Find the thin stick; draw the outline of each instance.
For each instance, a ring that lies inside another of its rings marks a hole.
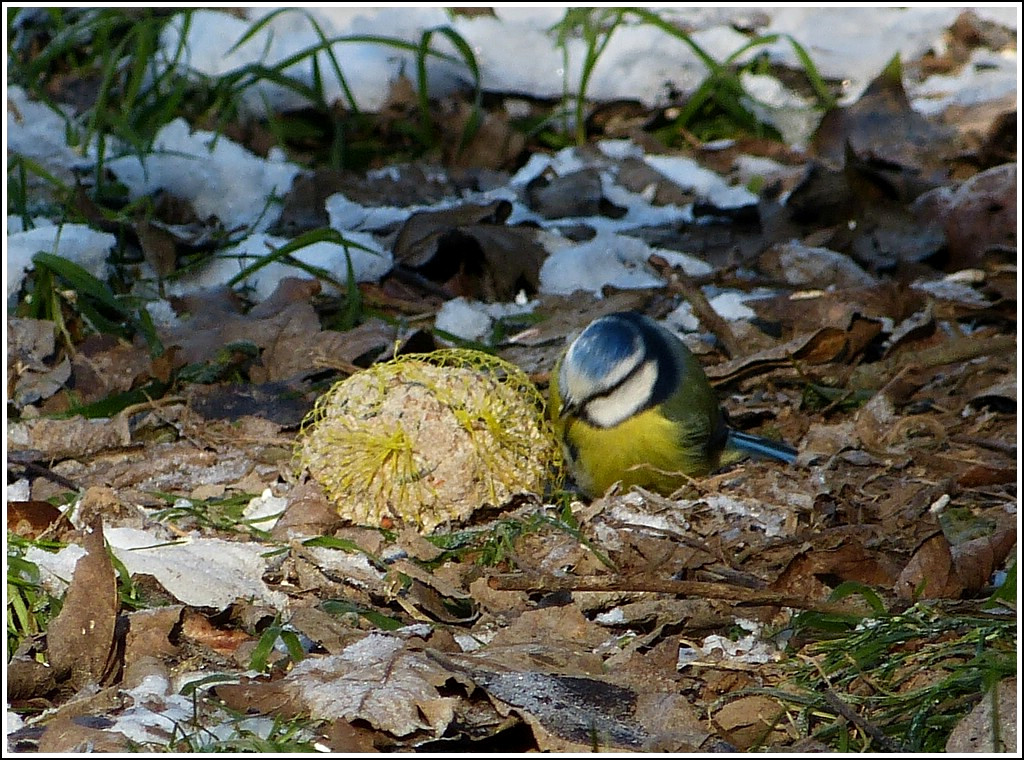
[[[862,717],[848,705],[830,688],[826,688],[823,693],[824,700],[842,717],[855,725],[867,734],[877,746],[879,750],[890,753],[899,753],[904,750],[884,734],[879,728]]]
[[[489,577],[487,585],[496,590],[536,592],[579,591],[597,591],[665,593],[732,601],[743,606],[772,606],[789,607],[833,614],[849,614],[852,610],[841,605],[819,602],[769,591],[763,591],[735,586],[723,583],[662,579],[645,576],[636,577],[608,576],[570,576],[503,574]]]
[[[690,304],[699,321],[717,337],[730,359],[744,354],[742,346],[726,320],[719,315],[711,306],[702,290],[672,267],[664,258],[653,254],[647,261],[657,272],[667,280],[667,287],[670,291],[683,296]]]

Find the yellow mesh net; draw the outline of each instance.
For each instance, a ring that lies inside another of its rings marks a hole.
[[[515,365],[486,353],[465,349],[447,349],[425,354],[410,354],[373,366],[335,384],[316,404],[303,423],[295,450],[298,468],[307,468],[336,505],[341,516],[355,523],[377,525],[386,517],[409,523],[428,533],[444,523],[463,521],[484,504],[501,506],[518,493],[538,493],[561,477],[561,455],[543,411],[543,398],[528,377]]]

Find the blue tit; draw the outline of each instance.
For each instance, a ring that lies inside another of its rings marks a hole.
[[[569,470],[581,490],[591,498],[602,494],[618,481],[624,489],[635,484],[667,495],[692,477],[706,475],[720,467],[750,456],[792,463],[797,452],[789,445],[731,429],[700,363],[677,336],[648,317],[632,312],[620,312],[598,318],[583,330],[561,358],[551,375],[549,415],[564,451]]]

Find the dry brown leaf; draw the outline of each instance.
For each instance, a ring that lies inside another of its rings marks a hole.
[[[915,553],[896,581],[895,592],[900,598],[910,600],[944,598],[959,598],[964,590],[964,586],[956,572],[949,544],[944,535],[938,534],[924,542]]]
[[[430,657],[455,672],[464,674],[476,686],[485,691],[502,715],[517,713],[531,726],[539,750],[553,752],[575,752],[608,749],[640,751],[693,752],[700,748],[709,735],[696,718],[689,703],[675,691],[674,685],[655,684],[649,681],[639,688],[619,682],[614,676],[582,675],[554,672],[560,665],[547,659],[551,652],[538,656],[534,667],[510,669],[493,658],[489,647],[472,655],[447,655],[430,651]]]
[[[27,538],[35,538],[43,533],[51,530],[57,523],[61,523],[70,529],[70,523],[64,515],[58,508],[46,501],[7,501],[6,522],[8,532]]]
[[[326,729],[322,741],[332,753],[341,754],[358,754],[378,752],[374,744],[375,732],[363,726],[356,726],[345,720],[334,720]]]
[[[812,459],[816,457],[830,458],[846,450],[857,448],[858,442],[852,420],[848,420],[843,422],[834,424],[825,424],[815,423],[810,426],[801,441],[801,458]]]
[[[289,619],[289,625],[321,646],[330,654],[337,654],[366,635],[365,631],[345,622],[343,617],[331,614],[317,607],[299,607]]]
[[[496,201],[486,205],[468,204],[440,211],[425,211],[412,214],[400,230],[393,247],[395,263],[444,287],[453,295],[461,295],[491,301],[510,301],[523,289],[530,296],[538,290],[540,268],[548,251],[536,241],[536,231],[527,228],[503,226],[512,208],[508,201]]]
[[[89,524],[95,519],[102,519],[106,525],[119,525],[128,519],[140,516],[140,512],[134,505],[127,503],[120,498],[115,490],[104,485],[94,485],[86,488],[78,507],[77,515],[82,522]]]
[[[737,749],[746,750],[758,746],[768,745],[786,739],[786,733],[776,728],[785,712],[785,708],[776,701],[768,697],[756,695],[741,697],[726,704],[712,716],[715,723]]]
[[[294,715],[301,712],[315,719],[343,719],[350,722],[359,720],[396,737],[405,737],[415,734],[437,737],[442,735],[454,716],[455,698],[439,694],[438,690],[452,675],[421,652],[410,650],[401,638],[373,633],[346,647],[340,654],[323,657],[310,657],[297,664],[288,675],[274,682],[251,682],[216,687],[216,692],[231,708],[244,710],[254,708],[264,714]]]
[[[559,658],[568,657],[566,661],[575,663],[579,673],[590,672],[600,672],[600,659],[591,655],[591,651],[606,641],[607,631],[586,618],[574,604],[526,611],[517,617],[510,625],[499,630],[489,643],[488,650],[491,657],[496,657],[498,651],[504,648],[516,648],[525,645],[539,645],[554,650],[565,646],[566,652]],[[502,659],[503,664],[511,666],[518,656],[512,654],[510,659]],[[562,672],[572,672],[563,666]]]
[[[915,372],[915,367],[905,367],[869,400],[856,414],[854,424],[856,432],[864,448],[876,452],[899,448],[899,443],[895,438],[899,431],[897,408],[903,405],[926,381]]]
[[[34,651],[21,651],[29,648],[24,646],[8,661],[5,673],[6,679],[6,698],[12,702],[44,697],[54,691],[57,685],[53,668],[41,661],[43,653]]]
[[[531,208],[547,219],[560,219],[566,217],[585,217],[603,215],[614,217],[624,215],[625,209],[615,210],[602,194],[602,183],[600,170],[596,168],[585,168],[563,176],[548,177],[542,173],[529,183],[526,188],[526,197]]]
[[[149,609],[137,610],[128,615],[128,629],[125,645],[124,660],[126,673],[136,662],[149,657],[172,657],[178,653],[179,647],[171,641],[172,633],[182,620],[184,609],[183,604]]]
[[[1017,719],[1019,691],[1016,678],[1005,678],[984,694],[972,711],[957,723],[947,741],[945,751],[953,755],[967,755],[973,753],[1007,753],[1011,756],[1018,751]]]
[[[254,382],[285,380],[312,370],[316,357],[318,336],[321,332],[319,319],[310,300],[319,287],[299,278],[284,278],[273,293],[249,314],[240,314],[234,294],[220,290],[201,292],[175,301],[175,308],[191,315],[179,325],[158,330],[165,348],[178,348],[177,360],[182,364],[213,362],[228,344],[252,344],[262,351],[262,355],[249,370]]]
[[[336,509],[328,500],[321,486],[315,480],[309,480],[291,489],[287,496],[288,502],[284,512],[271,531],[273,537],[277,540],[287,540],[293,537],[305,537],[330,535],[343,523]]]
[[[442,141],[446,156],[445,165],[455,169],[465,168],[482,169],[500,169],[513,168],[526,145],[526,138],[522,131],[512,126],[508,114],[504,111],[484,111],[481,121],[469,141],[463,146],[462,141],[465,126],[474,115],[473,106],[461,100],[451,103],[450,109],[455,113],[448,113],[442,123],[442,128],[446,136]]]
[[[765,273],[794,286],[806,288],[829,288],[827,299],[831,302],[842,302],[842,294],[834,291],[849,288],[876,288],[879,284],[875,277],[868,273],[849,257],[826,248],[809,246],[792,239],[769,247],[759,259],[759,266]]]
[[[993,573],[1000,568],[1017,542],[1017,530],[1014,526],[997,531],[992,535],[970,540],[952,547],[951,554],[956,574],[967,592],[977,592],[987,585]]]
[[[785,343],[749,356],[740,357],[705,368],[707,374],[713,385],[727,384],[746,376],[763,372],[773,368],[791,366],[794,360],[811,364],[821,364],[839,360],[846,356],[849,348],[847,331],[832,327],[826,327],[814,332],[800,335]]]
[[[72,364],[75,392],[82,404],[90,403],[107,397],[112,394],[129,390],[152,376],[152,358],[148,349],[142,345],[134,345],[107,335],[93,335],[85,339],[77,348]]]
[[[181,623],[181,637],[206,647],[222,655],[231,656],[244,644],[253,640],[251,636],[243,631],[235,628],[226,629],[217,627],[204,615],[190,608],[186,608]]]
[[[500,200],[485,204],[466,204],[438,211],[424,211],[413,213],[400,228],[393,246],[395,261],[417,271],[429,265],[436,255],[439,240],[452,231],[463,227],[489,224],[502,225],[513,209],[509,202]],[[451,266],[449,262],[439,262],[445,270],[457,270],[458,266]],[[449,278],[441,276],[440,281]]]
[[[56,419],[42,418],[28,419],[9,425],[7,429],[7,440],[10,451],[33,452],[39,460],[57,461],[71,457],[86,457],[104,450],[121,448],[130,445],[131,438],[127,419],[120,415],[113,418],[89,419],[74,417],[67,419]]]
[[[476,619],[479,614],[477,606],[471,596],[445,579],[442,575],[423,570],[416,564],[408,560],[399,559],[391,563],[391,572],[400,574],[409,580],[398,602],[417,619],[432,620],[448,624],[464,624]]]
[[[124,734],[107,730],[110,723],[109,719],[86,716],[75,716],[63,715],[47,724],[38,744],[38,751],[45,755],[80,753],[129,753],[133,748],[133,744]]]
[[[970,168],[972,172],[979,166],[986,168],[1015,160],[1017,153],[1016,139],[1017,107],[1016,93],[1011,92],[997,99],[965,104],[954,103],[945,109],[940,116],[941,122],[957,130],[967,150],[976,160]]]
[[[158,277],[166,277],[175,271],[177,262],[177,249],[175,237],[169,231],[147,219],[137,219],[134,224],[134,230],[138,238],[140,247],[146,260],[152,267]]]
[[[71,364],[67,357],[62,357],[54,364],[56,325],[49,320],[24,319],[9,317],[7,323],[8,358],[7,369],[9,396],[17,408],[49,398],[63,387],[71,377]]]
[[[952,195],[948,211],[943,218],[950,256],[949,268],[955,270],[976,266],[984,262],[992,252],[1001,253],[997,260],[1008,258],[1011,262],[1016,260],[1019,198],[1016,163],[1008,163],[981,172],[963,183]]]
[[[1018,470],[1014,467],[998,468],[977,464],[972,466],[960,475],[957,480],[957,485],[965,489],[1013,483],[1017,481]]]
[[[81,541],[86,553],[77,563],[60,612],[50,623],[47,633],[47,650],[50,663],[58,679],[69,678],[73,686],[79,688],[88,684],[99,684],[112,675],[118,664],[114,659],[114,635],[119,603],[114,569],[104,542],[102,519],[97,516],[85,530]]]
[[[850,106],[834,108],[823,117],[812,141],[812,149],[817,155],[841,164],[849,149],[859,156],[915,171],[936,170],[943,165],[953,151],[951,144],[952,130],[938,124],[916,112],[911,106],[902,83],[902,73],[898,59],[894,59],[879,76],[870,83],[856,103]]]
[[[773,590],[798,596],[816,594],[818,598],[826,598],[831,592],[832,588],[841,582],[852,581],[872,586],[891,587],[898,574],[898,569],[883,553],[867,550],[856,536],[849,535],[835,548],[818,548],[803,552],[794,557],[779,576],[769,587]],[[829,584],[823,583],[822,578],[829,579]]]
[[[636,194],[653,192],[652,203],[657,206],[674,205],[684,207],[696,201],[697,195],[693,188],[685,189],[670,180],[642,159],[629,157],[621,161],[616,177],[617,183]]]
[[[973,407],[991,406],[1006,412],[1015,412],[1017,404],[1017,379],[1009,378],[988,386],[972,395],[969,403]]]

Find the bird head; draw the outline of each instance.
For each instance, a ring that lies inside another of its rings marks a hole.
[[[560,366],[558,380],[561,399],[560,417],[577,417],[591,425],[604,428],[613,427],[658,402],[656,388],[663,383],[666,366],[671,364],[659,349],[664,347],[656,325],[641,315],[630,312],[621,312],[598,318],[585,329],[570,346]]]

